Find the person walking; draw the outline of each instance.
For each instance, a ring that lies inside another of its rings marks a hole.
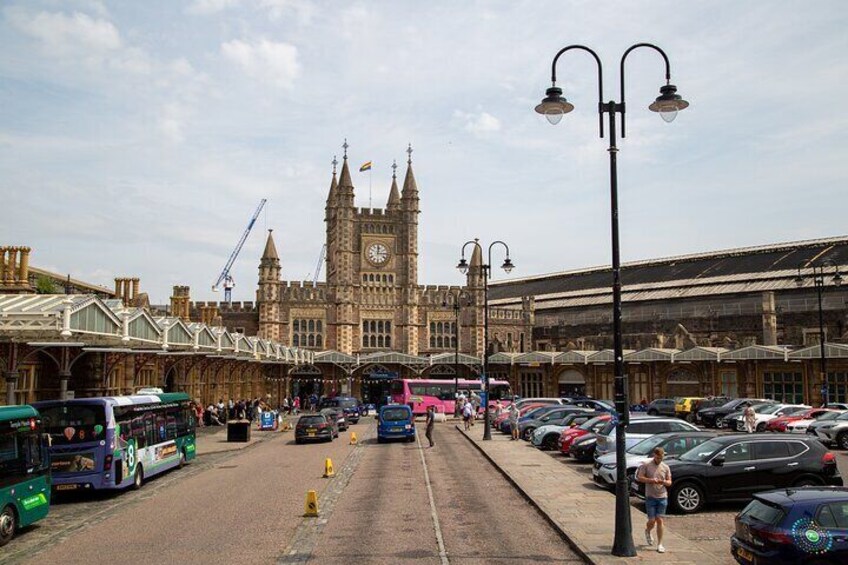
[[[743,415],[744,423],[747,433],[753,433],[756,429],[756,414],[752,406],[749,406],[745,408]]]
[[[664,517],[666,512],[668,499],[668,489],[672,484],[672,477],[670,468],[663,461],[665,453],[663,448],[658,447],[653,450],[653,458],[642,464],[637,471],[637,481],[645,484],[646,508],[648,519],[645,532],[645,537],[648,547],[653,545],[652,530],[656,524],[657,531],[657,552],[662,553],[666,552],[663,544],[664,526]]]
[[[473,408],[470,402],[466,401],[463,407],[462,412],[464,424],[464,428],[467,432],[472,424],[473,412]]]
[[[434,447],[434,443],[432,435],[433,433],[435,418],[435,406],[431,405],[427,407],[426,418],[426,430],[425,434],[427,439],[429,442],[429,446],[430,448]]]
[[[512,440],[519,440],[519,420],[520,412],[513,402],[509,408],[509,417],[508,415],[511,430]]]

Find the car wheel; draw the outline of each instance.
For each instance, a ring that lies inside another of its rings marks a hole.
[[[183,468],[185,466],[186,462],[186,457],[185,452],[181,450],[180,453],[180,458],[178,466],[179,468]]]
[[[836,439],[836,443],[840,448],[848,450],[848,432],[842,431],[844,432],[839,433]]]
[[[549,434],[543,439],[542,444],[543,448],[550,450],[554,450],[556,449],[559,436],[558,434]]]
[[[704,493],[702,488],[695,483],[685,482],[674,487],[671,494],[671,502],[675,511],[685,514],[692,514],[697,512],[704,506]]]
[[[723,418],[720,418],[716,420],[715,428],[722,429],[725,427],[725,422]]]
[[[529,428],[524,431],[523,435],[523,439],[528,441],[530,440],[532,435],[535,430],[535,428]]]
[[[143,475],[143,470],[141,465],[137,465],[134,476],[133,484],[132,486],[133,490],[138,490],[142,487],[144,478]]]
[[[798,480],[792,485],[795,487],[821,486],[821,482],[816,479],[812,477],[804,477]]]
[[[659,415],[658,414],[658,412],[656,409],[652,409],[647,411],[648,415],[655,416]]]
[[[300,439],[295,439],[295,444],[298,445],[302,444],[302,440]]]
[[[378,437],[378,443],[383,444],[381,443],[385,443],[385,439],[381,437]]]
[[[758,432],[764,432],[766,428],[766,423],[761,423],[757,425],[756,430]]]
[[[0,546],[6,545],[14,536],[17,526],[17,517],[15,511],[11,505],[7,505],[0,514]]]

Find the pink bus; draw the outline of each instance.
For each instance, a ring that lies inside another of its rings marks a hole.
[[[437,412],[443,412],[447,414],[453,414],[455,405],[455,380],[419,379],[394,379],[391,384],[391,397],[393,403],[409,405],[416,416],[425,414],[428,406],[435,405]],[[490,390],[489,401],[490,405],[499,399],[503,405],[508,405],[512,398],[510,387],[507,381],[491,379],[489,385]],[[481,393],[481,380],[458,380],[458,391],[468,397],[471,392]]]

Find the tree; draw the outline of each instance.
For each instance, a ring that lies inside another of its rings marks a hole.
[[[53,281],[48,277],[43,275],[38,275],[36,282],[36,294],[56,294],[57,290],[55,285]]]

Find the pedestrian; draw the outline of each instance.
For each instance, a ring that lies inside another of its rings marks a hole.
[[[653,458],[642,464],[637,471],[637,481],[645,484],[646,508],[648,519],[645,532],[645,537],[648,547],[653,545],[652,531],[655,524],[657,528],[657,552],[662,553],[666,552],[663,545],[664,523],[664,516],[666,512],[668,499],[668,489],[672,484],[672,477],[670,468],[663,461],[665,453],[662,447],[656,447],[653,452]]]
[[[473,410],[472,406],[470,402],[466,401],[463,407],[462,411],[464,426],[464,428],[467,432],[472,424],[473,413],[472,410]]]
[[[749,434],[754,432],[756,428],[756,414],[752,406],[749,406],[745,408],[743,415],[744,423],[746,430]]]
[[[299,396],[295,396],[292,402],[292,406],[293,414],[296,415],[299,413],[301,404],[300,398]]]
[[[435,419],[435,406],[431,405],[427,407],[426,418],[426,430],[425,435],[429,442],[429,446],[431,449],[434,445],[433,437],[432,437]]]
[[[513,402],[509,408],[509,421],[511,432],[511,440],[519,440],[519,420],[520,412]]]

